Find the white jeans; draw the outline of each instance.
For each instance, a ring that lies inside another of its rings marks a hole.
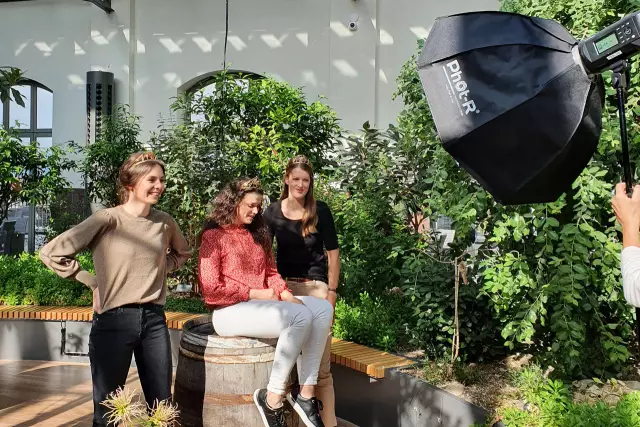
[[[267,390],[280,395],[284,395],[289,376],[294,365],[297,361],[298,376],[300,385],[316,385],[320,363],[326,344],[333,316],[333,308],[328,301],[309,296],[297,296],[305,305],[287,302],[268,300],[251,300],[213,311],[212,320],[216,333],[221,336],[241,336],[257,338],[278,338],[272,370]]]

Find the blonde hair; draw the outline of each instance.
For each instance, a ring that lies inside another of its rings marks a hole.
[[[154,153],[149,151],[150,152],[137,152],[132,154],[122,165],[119,172],[118,193],[118,197],[121,204],[127,203],[129,196],[129,189],[137,184],[139,180],[150,172],[154,166],[159,165],[165,174],[165,164],[156,157]]]

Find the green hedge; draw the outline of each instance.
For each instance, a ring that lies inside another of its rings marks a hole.
[[[92,306],[92,292],[88,287],[74,280],[63,279],[44,266],[37,256],[23,253],[16,257],[8,256],[0,256],[0,305],[29,305],[52,306]],[[208,311],[200,298],[182,298],[169,295],[165,306],[166,311],[175,311],[193,313],[207,313]],[[94,273],[93,262],[90,253],[82,253],[77,258],[85,270]]]
[[[607,395],[607,400],[614,398],[607,403],[602,398],[592,403],[575,400],[574,388],[562,381],[550,379],[544,376],[542,369],[538,366],[534,365],[514,374],[514,384],[517,390],[509,399],[511,402],[522,401],[527,402],[528,409],[524,410],[511,406],[498,410],[498,416],[505,426],[514,427],[630,427],[640,425],[640,393],[636,391],[628,392],[613,379],[607,384],[600,382],[601,386],[607,386],[608,392],[602,392],[602,396]],[[493,417],[481,427],[489,427],[493,425]]]

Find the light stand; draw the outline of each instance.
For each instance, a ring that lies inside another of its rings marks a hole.
[[[613,65],[610,69],[613,71],[612,84],[617,93],[618,108],[623,160],[623,167],[624,179],[626,186],[626,191],[627,195],[631,196],[632,188],[632,178],[630,164],[628,141],[626,122],[625,104],[626,92],[628,86],[628,82],[630,78],[629,71],[629,66],[627,60],[623,60]]]
[[[629,154],[628,139],[626,123],[625,106],[625,102],[626,92],[630,78],[630,68],[627,61],[624,60],[614,64],[611,68],[613,72],[612,81],[612,86],[616,89],[617,95],[621,142],[622,146],[623,164],[623,170],[625,186],[625,191],[628,197],[631,197],[633,188]],[[635,307],[636,317],[636,335],[640,338],[640,307]]]
[[[618,96],[618,113],[620,120],[620,140],[622,144],[622,168],[624,172],[624,181],[626,185],[627,195],[631,196],[632,185],[631,166],[629,159],[629,141],[627,137],[627,121],[624,107],[625,99],[627,92],[627,88],[629,84],[629,64],[626,59],[612,65],[611,70],[613,74],[611,81],[612,85]]]

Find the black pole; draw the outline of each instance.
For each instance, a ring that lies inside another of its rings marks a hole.
[[[623,164],[623,170],[626,194],[631,197],[633,188],[629,153],[628,140],[625,110],[625,99],[628,82],[630,78],[629,73],[628,61],[624,60],[614,64],[611,68],[613,72],[612,81],[612,86],[616,89],[617,95],[621,142],[622,146]],[[636,317],[636,338],[640,340],[640,307],[635,307]]]
[[[624,181],[626,185],[626,192],[630,197],[632,189],[632,177],[630,164],[625,107],[625,99],[628,82],[628,73],[629,69],[627,61],[625,60],[615,64],[612,68],[613,73],[612,80],[612,86],[616,89],[617,95],[619,117],[621,141],[622,147]]]

